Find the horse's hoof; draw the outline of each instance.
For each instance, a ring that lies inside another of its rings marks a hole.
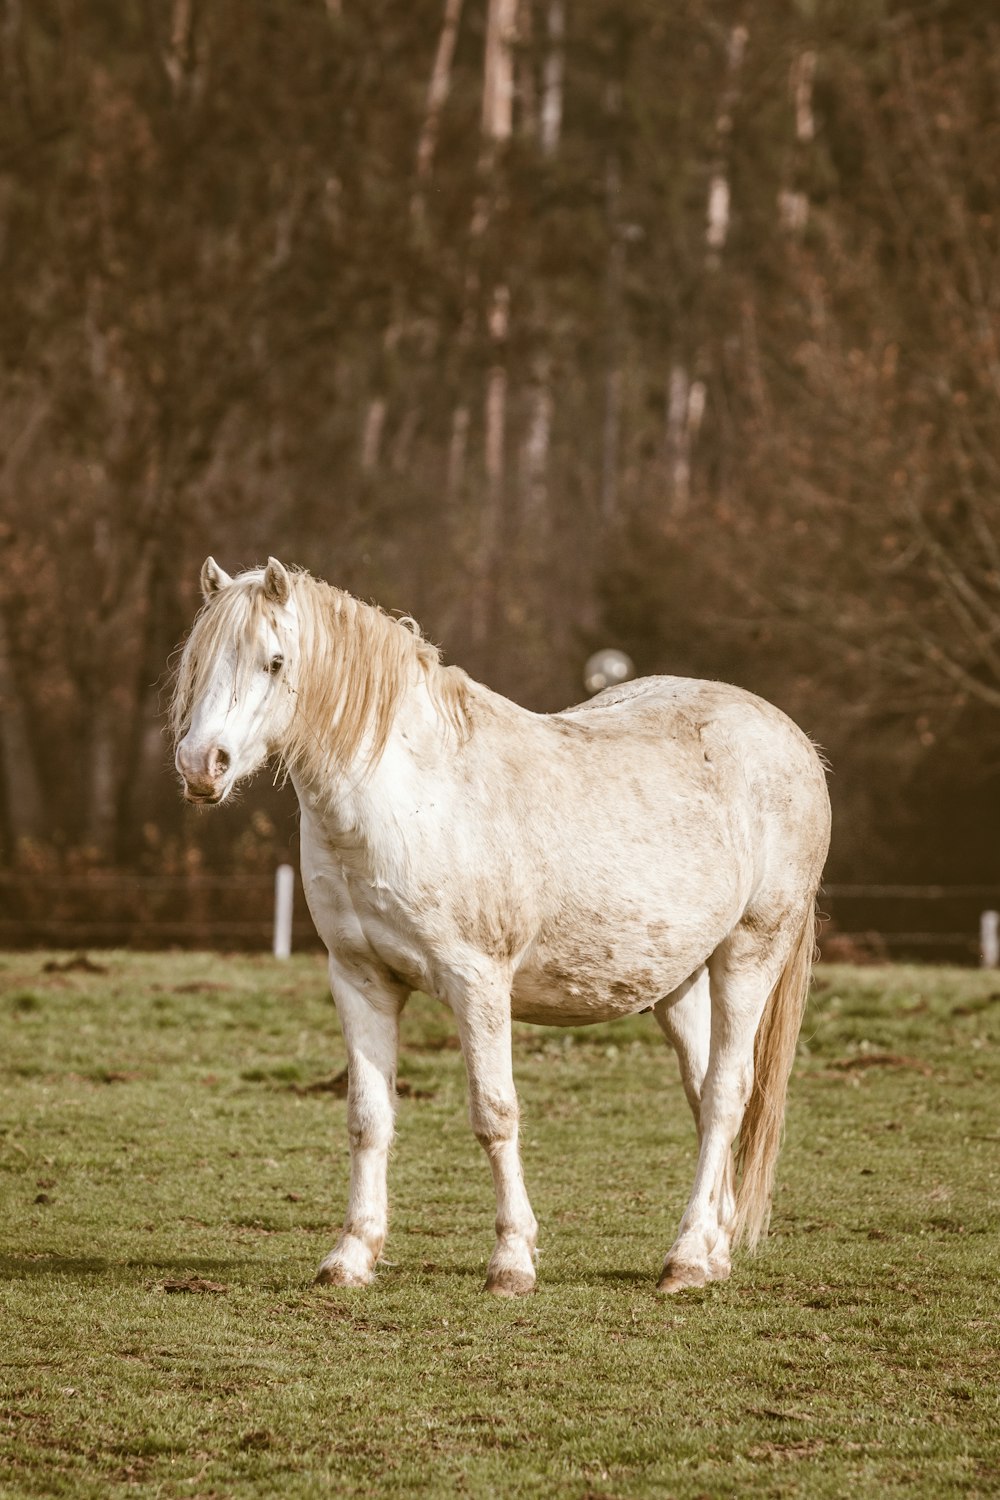
[[[709,1256],[709,1272],[708,1279],[712,1281],[725,1281],[731,1276],[731,1262],[728,1255],[723,1256],[714,1254]]]
[[[685,1290],[704,1286],[711,1278],[706,1267],[694,1265],[668,1265],[664,1270],[656,1289],[659,1295],[670,1295]]]
[[[314,1280],[314,1285],[319,1285],[343,1287],[363,1287],[370,1283],[371,1277],[364,1277],[350,1271],[342,1265],[324,1265],[319,1268]]]
[[[527,1295],[535,1291],[535,1277],[529,1273],[514,1269],[505,1269],[489,1275],[484,1290],[495,1296],[513,1298]]]

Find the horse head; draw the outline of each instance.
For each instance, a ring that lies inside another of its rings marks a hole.
[[[297,616],[292,576],[278,560],[269,558],[266,568],[249,570],[233,579],[209,556],[200,572],[204,604],[184,647],[177,673],[171,714],[176,748],[175,765],[183,780],[186,800],[210,806],[224,801],[237,782],[253,774],[280,749],[295,712]]]

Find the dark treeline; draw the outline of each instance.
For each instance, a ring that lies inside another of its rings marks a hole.
[[[240,812],[200,819],[179,804],[161,726],[168,659],[196,608],[199,563],[210,550],[229,571],[276,554],[417,620],[453,661],[532,708],[552,709],[582,696],[581,663],[600,644],[626,648],[641,670],[726,677],[774,698],[827,748],[837,814],[832,879],[993,879],[1000,741],[1000,23],[987,0],[676,0],[257,0],[5,0],[0,38],[0,551],[0,859],[40,867],[87,861],[177,869],[200,859],[266,863],[290,836],[272,791],[253,792]]]

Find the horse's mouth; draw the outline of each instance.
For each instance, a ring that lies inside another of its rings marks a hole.
[[[194,790],[189,786],[185,785],[184,792],[184,799],[191,804],[201,806],[211,806],[218,805],[223,799],[223,792],[219,790],[208,792],[199,792]]]

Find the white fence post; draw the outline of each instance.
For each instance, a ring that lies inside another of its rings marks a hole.
[[[1000,963],[1000,913],[992,910],[981,912],[980,923],[980,962],[982,968],[996,968]]]
[[[286,959],[291,953],[294,881],[294,868],[288,864],[282,864],[277,868],[275,876],[274,928],[273,939],[273,954],[275,958]]]

